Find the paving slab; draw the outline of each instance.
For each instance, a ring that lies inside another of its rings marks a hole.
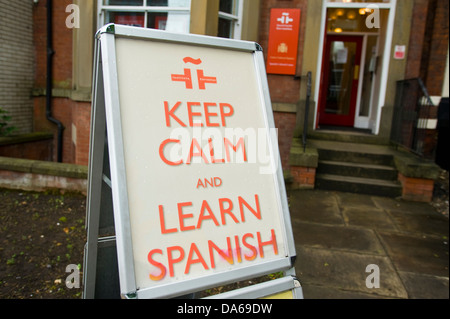
[[[399,211],[411,213],[415,213],[432,212],[435,210],[431,205],[427,203],[419,202],[406,201],[401,199],[397,199],[385,197],[379,197],[375,196],[371,198],[376,205],[378,207],[387,211]]]
[[[413,273],[405,272],[398,272],[408,292],[408,299],[449,299],[449,277],[440,277],[436,276]]]
[[[290,212],[292,220],[307,221],[328,224],[345,224],[339,208],[336,196],[332,192],[312,190],[304,190],[302,191],[293,191],[290,196]]]
[[[388,230],[392,231],[397,229],[394,223],[388,213],[381,209],[373,208],[353,207],[345,208],[342,210],[345,222],[349,225],[356,226],[366,227],[370,229],[384,230]]]
[[[434,235],[444,238],[449,236],[449,226],[448,217],[438,213],[430,204],[426,203],[409,202],[402,200],[379,197],[374,197],[373,199],[377,206],[384,210],[389,214],[397,229],[401,232],[407,232],[423,234]]]
[[[303,287],[311,284],[317,286],[322,286],[340,290],[349,291],[356,293],[373,294],[380,297],[397,298],[407,298],[407,293],[396,271],[389,258],[385,256],[369,255],[356,253],[314,248],[296,245],[297,252],[299,257],[295,265],[297,275]],[[372,264],[378,265],[380,272],[380,288],[368,288],[366,285],[366,279],[371,274],[366,272],[366,267]],[[304,293],[305,300],[309,296]]]
[[[361,299],[366,298],[415,298],[448,299],[449,293],[449,251],[448,247],[449,227],[448,217],[438,213],[430,204],[410,202],[394,198],[319,190],[303,190],[290,192],[290,210],[297,254],[296,273],[302,285],[305,298]],[[366,267],[371,264],[379,265],[380,273],[380,288],[366,288]]]
[[[370,209],[374,208],[378,208],[376,204],[373,199],[375,197],[371,195],[345,192],[336,192],[335,195],[337,197],[340,207],[347,208],[353,207]]]
[[[371,230],[358,227],[354,227],[327,225],[313,223],[294,221],[292,227],[293,227],[295,243],[298,245],[329,249],[336,249],[360,252],[371,254],[385,255],[385,251],[380,243],[376,234]]]
[[[403,232],[407,232],[428,235],[435,235],[444,239],[449,237],[449,227],[448,218],[435,212],[428,211],[424,211],[412,213],[398,210],[393,210],[389,212],[398,230]]]
[[[428,237],[424,236],[420,238],[413,236],[395,233],[387,233],[380,233],[381,239],[390,257],[398,270],[401,271],[449,277],[449,252],[447,240]]]
[[[305,299],[379,299],[384,297],[374,294],[363,293],[361,292],[349,291],[341,289],[334,288],[327,286],[323,286],[309,285],[302,288]]]

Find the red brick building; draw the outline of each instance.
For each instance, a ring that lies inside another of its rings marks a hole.
[[[60,150],[63,162],[86,165],[88,161],[91,102],[93,45],[95,31],[108,22],[135,24],[145,27],[174,29],[175,31],[227,37],[258,42],[263,47],[266,58],[269,47],[271,8],[300,9],[300,16],[294,74],[267,74],[276,124],[279,131],[279,143],[284,168],[289,167],[289,152],[296,129],[302,131],[306,91],[306,73],[312,73],[309,119],[309,131],[315,131],[327,126],[362,129],[388,141],[392,130],[392,116],[396,92],[396,81],[421,77],[435,105],[432,111],[434,118],[426,120],[425,127],[434,135],[435,119],[440,96],[448,97],[448,2],[444,0],[400,0],[378,1],[286,0],[203,0],[159,1],[141,0],[57,1],[39,0],[20,5],[2,1],[0,7],[2,16],[22,9],[29,13],[19,23],[27,26],[28,38],[24,37],[20,47],[31,47],[27,54],[33,59],[33,67],[13,63],[34,79],[25,87],[32,100],[20,102],[29,114],[21,117],[13,111],[20,107],[6,102],[8,87],[3,85],[7,67],[4,62],[0,62],[0,106],[13,114],[12,124],[19,128],[20,133],[41,132],[52,132],[54,136],[51,160],[56,161]],[[351,95],[341,97],[348,101],[340,104],[324,104],[331,94],[342,94],[343,90],[334,81],[338,74],[340,81],[352,75],[354,88]],[[52,48],[48,49],[48,3],[52,3],[51,16]],[[47,94],[47,63],[50,59],[53,67],[51,73],[51,95]],[[58,146],[58,127],[49,117],[55,119],[63,125],[61,146]],[[340,59],[341,69],[330,67],[331,57]],[[13,42],[6,37],[1,37],[1,48],[12,46]],[[14,32],[0,24],[1,35]],[[349,66],[350,57],[358,57],[358,63]],[[49,50],[54,52],[49,59]]]
[[[53,68],[51,76],[52,82],[52,88],[51,107],[52,117],[60,121],[64,127],[63,133],[62,154],[63,162],[87,165],[89,153],[90,105],[91,84],[90,74],[83,76],[89,80],[78,77],[79,67],[75,62],[77,53],[74,49],[74,39],[77,35],[77,30],[66,27],[66,20],[71,12],[66,12],[67,7],[73,1],[53,1],[52,20],[53,54],[52,58]],[[40,1],[34,4],[33,13],[33,21],[34,31],[33,36],[35,48],[35,81],[33,91],[34,108],[33,125],[35,131],[53,131],[55,135],[55,141],[53,149],[53,160],[57,161],[57,133],[55,124],[46,119],[46,107],[47,55],[48,51],[47,42],[47,1]],[[85,70],[92,68],[92,63],[88,59],[85,63]],[[88,43],[93,41],[88,39]],[[88,47],[92,48],[92,44]]]

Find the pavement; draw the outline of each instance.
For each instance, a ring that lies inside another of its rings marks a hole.
[[[409,202],[399,199],[341,192],[318,190],[290,190],[290,211],[297,255],[295,267],[297,277],[301,283],[305,299],[364,299],[368,298],[387,299],[449,299],[449,218],[439,213],[428,203]]]

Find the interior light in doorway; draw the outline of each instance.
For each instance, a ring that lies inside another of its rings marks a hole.
[[[351,10],[347,12],[347,18],[351,20],[352,20],[356,18],[356,12],[352,10]]]

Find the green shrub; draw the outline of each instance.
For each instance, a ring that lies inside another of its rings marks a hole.
[[[12,126],[9,125],[9,121],[11,120],[11,116],[7,115],[7,111],[3,110],[0,106],[0,137],[2,136],[4,137],[9,136],[15,129],[16,131],[16,127]]]

